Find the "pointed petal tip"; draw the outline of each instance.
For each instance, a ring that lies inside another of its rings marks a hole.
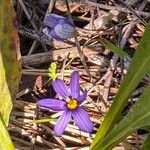
[[[92,121],[91,122],[90,118],[85,110],[79,107],[78,107],[76,111],[74,111],[72,115],[76,124],[80,129],[82,131],[90,133],[93,131],[94,127]]]
[[[72,112],[73,111],[66,110],[59,118],[56,123],[55,127],[54,128],[54,133],[56,136],[60,136],[64,133],[65,129],[67,126],[71,118]]]
[[[52,81],[52,85],[57,94],[65,99],[69,96],[69,93],[66,85],[63,80],[59,79],[55,79],[57,80]]]

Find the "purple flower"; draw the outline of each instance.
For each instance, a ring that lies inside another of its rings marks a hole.
[[[48,99],[50,98],[40,100],[36,103],[40,106],[45,108],[49,108],[55,111],[64,111],[62,115],[59,118],[56,123],[54,130],[55,135],[60,136],[64,131],[72,117],[73,117],[75,123],[80,129],[81,130],[85,132],[89,132],[89,133],[93,131],[93,125],[86,111],[80,107],[80,104],[85,100],[87,95],[87,91],[85,90],[81,96],[80,93],[79,76],[79,72],[75,71],[71,74],[71,78],[69,88],[68,87],[61,79],[56,79],[56,80],[52,82],[53,87],[62,100],[52,99]]]
[[[48,37],[53,38],[57,40],[62,40],[69,39],[73,37],[75,32],[75,28],[73,24],[66,18],[55,14],[48,14],[45,18],[43,22],[43,24],[45,27],[43,30],[43,31]]]

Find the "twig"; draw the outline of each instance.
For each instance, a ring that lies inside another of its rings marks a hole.
[[[22,0],[18,0],[18,1],[24,12],[29,20],[31,19],[31,16],[24,3]],[[31,22],[31,23],[34,29],[37,31],[38,29],[36,25],[33,21],[32,19]],[[29,53],[31,50],[34,51],[32,50],[34,45],[36,44],[37,45],[37,40],[35,40],[36,42],[34,42],[30,50],[29,49]],[[40,44],[42,45],[44,50],[47,51],[46,45],[43,43]]]
[[[57,0],[51,0],[49,3],[49,5],[46,13],[45,16],[49,13],[51,13],[56,1]],[[28,53],[28,55],[32,54],[34,50],[38,43],[37,44],[37,40],[34,40],[34,41],[31,48],[30,49]],[[40,31],[41,32],[43,28],[41,25],[39,32]],[[44,47],[42,48],[46,49],[48,48]]]
[[[144,25],[146,26],[147,22],[142,18],[141,17],[137,12],[128,5],[123,1],[121,0],[117,0],[119,1],[129,10],[138,18],[139,18],[139,19],[143,24]]]
[[[30,19],[31,24],[35,30],[38,30],[37,26],[35,24],[31,18],[31,16],[24,3],[22,0],[18,0],[18,1],[24,12],[28,19],[29,21]]]
[[[122,49],[125,45],[130,36],[133,29],[137,24],[136,21],[136,17],[134,17],[130,24],[123,28],[126,28],[124,33],[120,42],[120,46]],[[138,9],[139,10],[143,10],[145,7],[147,3],[148,2],[144,0]]]
[[[88,76],[91,82],[92,82],[92,78],[89,70],[86,63],[85,58],[85,57],[82,50],[81,49],[80,44],[78,40],[77,31],[75,31],[75,33],[74,37],[77,49],[80,56],[81,62],[82,62]],[[69,3],[68,0],[66,0],[66,2],[68,13],[69,18],[73,24],[72,17],[70,11],[70,9],[68,3]]]
[[[31,146],[31,150],[35,150],[34,149],[36,141],[37,135],[36,133],[33,133],[31,137],[31,144],[32,142]],[[38,112],[36,107],[34,114],[33,115],[33,120],[37,120],[36,119],[38,115]],[[33,128],[34,130],[38,130],[38,127],[36,123],[33,123]]]
[[[69,55],[69,52],[65,57],[63,63],[61,71],[61,79],[63,80],[64,75],[64,71],[67,60],[67,59]]]
[[[131,14],[131,11],[130,11],[125,8],[120,7],[110,6],[106,5],[93,2],[92,2],[88,0],[86,0],[86,3],[92,4],[93,6],[108,10],[116,10],[124,12],[130,12]],[[135,10],[136,13],[142,16],[146,17],[150,17],[150,13],[141,11],[137,11]]]
[[[54,138],[62,147],[66,147],[65,143],[62,141],[60,137],[54,136]],[[43,124],[41,124],[41,127],[45,129],[49,134],[53,134],[54,133],[50,128]]]
[[[53,61],[60,59],[58,58],[64,59],[65,55],[64,55],[65,53],[64,52],[70,53],[69,58],[71,58],[75,56],[78,57],[80,56],[78,52],[77,50],[76,52],[76,47],[70,47],[72,48],[68,48],[57,50],[51,51],[43,53],[40,53],[28,56],[23,56],[22,59],[22,65],[26,65],[30,66],[37,65],[44,63],[47,63]],[[84,48],[84,53],[87,58],[91,55],[98,53],[99,52],[96,52],[88,48]]]
[[[15,137],[16,136],[11,136],[11,138],[15,141],[17,141],[25,145],[30,146],[31,144],[31,143],[19,138]],[[20,131],[21,131],[21,130],[20,129]]]
[[[51,0],[48,7],[46,14],[51,13],[54,6],[56,2],[56,0]]]
[[[105,103],[108,105],[109,105],[108,100],[108,98],[110,87],[113,74],[112,70],[109,75],[105,81],[104,86],[103,95],[102,95]],[[101,110],[105,112],[107,109],[104,104],[101,108]]]
[[[55,1],[57,0],[51,0],[48,7],[46,14],[48,13],[52,13],[51,12],[55,4]],[[35,39],[28,53],[28,55],[32,54],[34,50],[38,43],[37,39],[36,41]],[[47,50],[47,48],[45,44],[44,47],[43,47],[46,52]],[[42,25],[39,30],[41,32],[43,28]],[[46,15],[45,14],[45,16],[46,16]]]
[[[29,87],[25,89],[18,93],[17,92],[16,99],[24,95],[29,93],[30,91],[31,93],[31,89]]]
[[[48,38],[45,34],[38,31],[32,30],[28,28],[21,26],[18,25],[19,33],[29,38],[36,39],[39,41],[51,46],[53,45],[52,40],[53,39]]]
[[[125,0],[126,3],[131,6],[132,5],[136,3],[137,2],[139,1],[137,0]]]

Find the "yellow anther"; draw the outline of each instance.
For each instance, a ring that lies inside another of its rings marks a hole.
[[[67,103],[67,107],[70,109],[76,109],[78,105],[78,102],[76,100],[68,98],[66,101]]]

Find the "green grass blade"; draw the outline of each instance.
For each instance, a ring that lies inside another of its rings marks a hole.
[[[118,119],[124,106],[131,95],[133,91],[137,86],[139,83],[150,70],[150,45],[149,41],[150,37],[150,23],[146,26],[145,32],[137,49],[135,53],[134,57],[126,75],[123,80],[118,92],[115,98],[113,103],[105,117],[104,120],[98,130],[95,138],[92,144],[92,147],[90,148],[94,149],[94,148],[104,137],[114,126]]]
[[[101,143],[97,144],[94,148],[94,149],[105,150],[112,149],[117,145],[131,133],[137,129],[138,129],[142,127],[150,125],[150,86],[148,87],[147,87],[142,95],[139,99],[137,103],[133,106],[127,115],[108,133],[102,141]]]
[[[96,33],[99,35],[97,35],[89,40],[83,45],[85,46],[90,45],[92,43],[97,41],[101,43],[101,44],[105,46],[111,51],[115,53],[118,57],[123,58],[127,56],[128,56],[128,54],[120,48],[106,39],[104,38],[100,35],[99,34],[100,33]]]
[[[14,148],[6,128],[8,125],[10,113],[13,106],[12,103],[15,98],[17,91],[20,79],[21,74],[20,72],[21,64],[18,59],[16,50],[17,51],[19,47],[19,41],[17,31],[15,27],[14,28],[15,19],[13,7],[13,1],[11,0],[0,0],[0,149],[3,150],[14,150]]]
[[[143,144],[141,148],[141,150],[149,150],[150,148],[150,134],[149,134]]]
[[[5,125],[2,118],[1,117],[0,115],[0,150],[14,150],[14,147],[12,142],[8,133]]]
[[[54,118],[44,118],[46,119],[42,119],[34,120],[30,122],[27,123],[40,123],[51,122],[57,120]]]
[[[99,35],[99,37],[98,41],[100,42],[105,46],[111,51],[115,53],[118,57],[122,58],[127,56],[129,55],[120,48],[114,44],[104,38]]]
[[[17,56],[17,52],[19,48],[19,40],[18,36],[17,31],[14,25],[15,17],[14,15],[13,4],[12,0],[1,0],[0,3],[0,113],[2,116],[6,126],[8,125],[9,117],[12,107],[12,103],[15,98],[17,92],[21,74],[20,68],[21,70],[21,64],[18,59]]]

